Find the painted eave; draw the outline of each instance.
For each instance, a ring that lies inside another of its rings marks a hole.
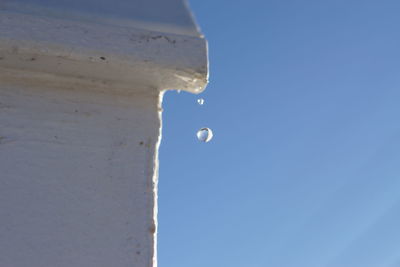
[[[115,90],[131,91],[135,88],[151,88],[159,91],[166,90],[182,90],[196,94],[203,91],[208,81],[208,67],[207,42],[201,35],[183,34],[150,30],[139,27],[125,26],[62,18],[48,17],[0,10],[0,67],[2,80],[44,84],[48,83],[53,86],[63,79],[63,84],[68,86],[68,83],[80,83],[86,86],[96,86],[111,87]]]

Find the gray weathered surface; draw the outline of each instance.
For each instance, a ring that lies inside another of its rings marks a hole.
[[[161,101],[164,90],[176,89],[199,94],[206,87],[208,75],[207,43],[198,31],[183,1],[174,0],[98,1],[68,1],[0,0],[0,249],[0,266],[21,267],[111,267],[156,267],[158,148],[161,136]]]
[[[0,65],[12,69],[22,70],[22,76],[28,71],[41,74],[45,73],[53,75],[105,82],[110,86],[129,90],[132,84],[140,84],[140,87],[151,87],[161,90],[184,90],[194,93],[199,93],[205,88],[208,78],[207,44],[204,38],[198,35],[181,32],[162,31],[163,29],[143,28],[140,23],[132,22],[135,27],[128,27],[113,23],[108,23],[109,20],[114,22],[114,17],[108,18],[102,17],[93,21],[87,13],[78,13],[78,17],[69,13],[58,16],[46,16],[42,14],[47,7],[34,9],[28,12],[25,7],[18,4],[14,8],[8,8],[10,1],[6,1],[0,11],[0,57],[2,61]],[[23,12],[14,11],[18,7],[22,8]]]
[[[155,223],[154,216],[156,181],[157,177],[156,154],[159,139],[160,123],[158,109],[158,94],[141,93],[128,94],[70,89],[11,86],[3,84],[0,88],[0,167],[1,171],[0,188],[0,266],[26,267],[55,266],[61,267],[80,266],[92,267],[107,266],[153,266]]]

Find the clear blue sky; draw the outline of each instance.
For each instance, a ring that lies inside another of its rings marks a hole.
[[[205,100],[204,107],[196,104],[197,96],[186,93],[167,92],[164,99],[163,134],[160,156],[159,212],[159,267],[373,267],[400,266],[400,9],[400,2],[396,0],[345,0],[326,1],[238,0],[231,1],[191,0],[190,4],[203,31],[209,41],[211,74],[208,89],[201,95]],[[203,126],[212,128],[215,135],[211,143],[203,144],[196,141],[195,132]]]

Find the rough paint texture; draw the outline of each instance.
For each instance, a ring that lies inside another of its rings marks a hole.
[[[143,87],[153,87],[159,89],[184,90],[194,93],[201,93],[208,82],[207,43],[204,38],[131,28],[105,25],[95,23],[44,17],[24,14],[18,14],[0,9],[0,57],[2,61],[1,65],[8,68],[67,77],[96,80],[107,83],[111,86],[129,90],[132,84],[137,84]]]
[[[156,267],[158,147],[161,136],[161,101],[164,90],[185,90],[192,93],[201,93],[207,84],[208,74],[207,43],[198,31],[183,0],[82,1],[0,0],[0,249],[0,267]],[[133,13],[128,8],[135,8]]]
[[[158,93],[123,94],[110,92],[69,90],[50,88],[30,88],[2,84],[0,88],[0,167],[1,171],[0,188],[0,266],[27,267],[46,266],[69,267],[73,266],[98,267],[152,266],[154,253],[153,246],[156,228],[154,219],[156,178],[155,154],[160,134],[159,105]]]

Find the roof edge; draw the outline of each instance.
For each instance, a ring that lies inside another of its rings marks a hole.
[[[182,90],[197,94],[204,90],[208,82],[208,61],[207,42],[203,37],[166,33],[113,25],[102,25],[94,23],[16,13],[0,11],[0,68],[9,70],[20,78],[26,77],[20,73],[31,73],[28,77],[44,78],[49,76],[91,81],[109,86],[117,87],[123,90],[134,90],[135,86],[142,88],[150,88],[158,90]]]

